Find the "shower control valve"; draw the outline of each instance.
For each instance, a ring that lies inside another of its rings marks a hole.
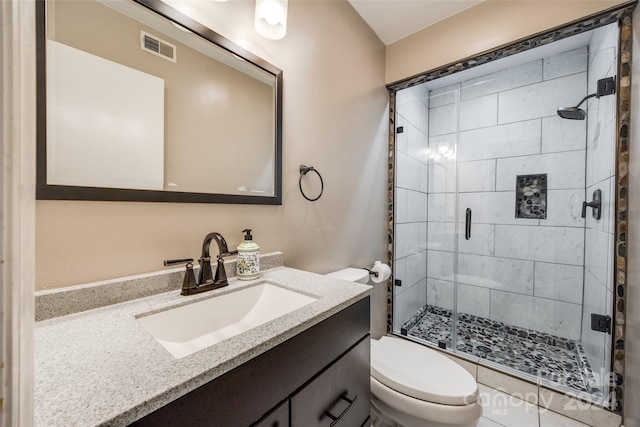
[[[602,193],[600,189],[598,189],[593,192],[593,201],[589,202],[584,201],[582,205],[582,215],[581,213],[582,218],[586,218],[586,212],[588,206],[593,209],[592,215],[594,219],[599,220],[601,217],[601,207]]]

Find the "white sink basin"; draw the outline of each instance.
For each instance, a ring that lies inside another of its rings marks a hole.
[[[262,282],[256,285],[229,293],[163,311],[136,319],[140,324],[162,345],[176,358],[181,358],[282,316],[313,302],[318,299],[266,282]]]

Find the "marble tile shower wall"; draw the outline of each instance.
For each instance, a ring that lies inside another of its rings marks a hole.
[[[582,344],[592,366],[602,381],[606,380],[601,368],[610,366],[611,348],[611,339],[609,334],[592,331],[590,327],[590,313],[612,315],[613,307],[613,258],[614,232],[615,228],[613,203],[615,191],[616,99],[614,95],[591,100],[588,105],[587,130],[587,168],[586,173],[587,199],[591,200],[594,190],[600,189],[603,195],[601,220],[596,220],[587,212],[585,243],[585,275],[582,332]],[[599,28],[594,31],[589,47],[589,64],[588,93],[596,92],[597,80],[607,77],[616,76],[618,29],[616,25]]]
[[[427,181],[428,159],[427,155],[428,141],[428,92],[421,85],[397,92],[396,109],[397,113],[396,126],[404,130],[396,136],[396,147],[395,212],[395,243],[394,278],[402,281],[402,287],[394,287],[395,296],[394,303],[394,329],[398,328],[426,303],[427,293],[426,269],[427,265],[426,240],[427,236]]]
[[[430,92],[428,123],[429,163],[427,185],[427,301],[431,305],[452,309],[454,299],[453,276],[455,261],[458,269],[457,311],[571,339],[579,339],[581,334],[585,223],[581,216],[581,205],[585,195],[586,121],[561,120],[556,113],[558,106],[573,106],[587,94],[588,47],[584,47]],[[516,219],[516,175],[547,174],[547,219]],[[472,209],[472,233],[470,240],[465,240],[463,231],[466,208]],[[458,161],[448,159],[441,154],[454,151]],[[456,183],[459,195],[457,211],[455,197]],[[455,260],[456,237],[458,256]]]

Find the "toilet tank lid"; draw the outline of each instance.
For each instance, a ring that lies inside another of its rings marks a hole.
[[[476,401],[478,397],[478,389],[477,384],[472,375],[459,365],[439,352],[417,343],[404,339],[389,337],[382,337],[371,349],[371,375],[377,380],[386,386],[396,391],[420,400],[439,404],[460,406],[470,404]]]
[[[341,270],[329,273],[326,275],[328,276],[348,281],[362,283],[367,284],[369,280],[369,274],[367,270],[360,268],[346,268]]]

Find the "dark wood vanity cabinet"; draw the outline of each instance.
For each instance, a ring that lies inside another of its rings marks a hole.
[[[369,416],[370,408],[370,371],[369,367],[370,353],[370,343],[368,338],[362,340],[356,346],[325,370],[316,378],[307,384],[290,398],[290,426],[295,427],[316,427],[332,425],[337,427],[362,426]]]
[[[362,426],[368,418],[370,409],[369,396],[370,392],[369,363],[370,344],[367,336],[354,347],[324,370],[276,408],[252,426],[259,427],[308,427],[333,426],[337,427]]]
[[[135,422],[132,426],[213,426],[306,427],[321,426],[344,427],[360,427],[368,423],[370,404],[370,382],[369,297],[357,302],[327,319],[266,352]]]
[[[285,401],[266,415],[263,418],[253,425],[253,427],[285,427],[290,425],[290,400],[287,398]]]

